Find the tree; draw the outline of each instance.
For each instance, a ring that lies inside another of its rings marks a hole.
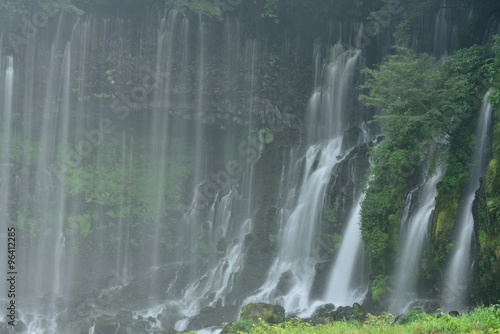
[[[443,66],[434,58],[426,54],[418,54],[414,51],[403,47],[395,47],[396,53],[387,57],[384,63],[377,69],[364,69],[367,79],[361,88],[367,93],[360,95],[360,99],[364,104],[381,109],[381,114],[373,119],[380,124],[385,133],[385,137],[373,151],[369,182],[365,198],[362,204],[361,225],[362,235],[375,275],[387,271],[386,265],[393,262],[398,249],[398,228],[400,211],[404,204],[404,200],[409,189],[418,183],[422,170],[432,167],[437,156],[446,156],[449,140],[465,135],[461,126],[477,112],[480,100],[474,99],[472,104],[468,103],[468,97],[484,94],[484,87],[479,84],[485,62],[486,48],[478,46],[474,46],[468,49],[461,50],[450,57]]]
[[[44,17],[49,17],[62,10],[72,12],[79,15],[84,14],[81,10],[72,4],[70,0],[55,0],[51,1],[47,0],[2,0],[0,3],[0,32],[11,32],[21,28],[24,25],[28,23],[37,25],[40,20]],[[37,13],[37,17],[33,16]]]
[[[387,136],[402,148],[411,148],[424,139],[435,137],[435,134],[445,127],[445,122],[443,101],[447,93],[443,87],[444,77],[438,62],[433,58],[426,54],[417,55],[415,51],[401,47],[396,47],[397,54],[388,57],[379,69],[366,69],[362,71],[367,75],[367,79],[361,88],[368,90],[368,95],[362,94],[359,99],[366,105],[383,109],[382,114],[374,118],[380,123]]]

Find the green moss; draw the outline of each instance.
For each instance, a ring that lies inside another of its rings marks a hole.
[[[276,234],[269,232],[268,238],[269,236],[269,241],[273,243],[277,243],[281,241],[281,237],[280,234]]]
[[[260,141],[266,144],[271,144],[274,140],[274,136],[271,130],[267,128],[264,128],[259,131],[259,137]]]
[[[326,216],[328,222],[329,222],[335,225],[335,223],[337,223],[336,213],[339,207],[339,203],[335,202],[333,206],[330,209],[326,210],[325,216]]]
[[[371,287],[370,285],[370,290],[372,301],[373,301],[381,306],[382,306],[383,300],[390,294],[392,290],[387,286],[387,282],[388,276],[385,276],[381,275],[372,281]]]
[[[273,324],[281,323],[285,320],[285,316],[284,309],[280,306],[261,303],[251,303],[243,306],[240,317],[240,320],[244,320],[256,322],[260,319],[268,323]]]

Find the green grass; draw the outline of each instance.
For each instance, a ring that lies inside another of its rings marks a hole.
[[[385,313],[379,316],[368,315],[366,322],[348,321],[341,321],[329,323],[323,325],[313,326],[298,319],[292,319],[277,325],[271,325],[261,320],[248,331],[239,331],[236,333],[264,334],[271,333],[291,333],[314,334],[347,333],[448,333],[500,333],[500,305],[478,308],[467,314],[455,317],[445,315],[427,314],[417,311],[413,311],[395,324],[392,315]]]

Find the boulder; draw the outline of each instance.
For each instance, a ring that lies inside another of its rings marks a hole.
[[[225,305],[227,306],[213,307],[206,307],[202,309],[199,314],[190,318],[189,322],[186,328],[187,331],[198,330],[204,328],[216,326],[220,326],[224,323],[231,322],[236,320],[238,315],[238,308],[233,305]]]
[[[259,318],[271,324],[277,324],[285,321],[285,311],[283,307],[278,305],[274,305],[263,303],[252,303],[244,306],[241,312],[240,316],[240,320],[258,320]]]

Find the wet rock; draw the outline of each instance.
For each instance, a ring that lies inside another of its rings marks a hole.
[[[229,334],[233,324],[232,323],[228,323],[224,325],[220,333],[218,334]]]
[[[313,325],[323,324],[327,322],[335,321],[350,320],[355,320],[364,321],[366,317],[366,313],[360,304],[356,303],[352,306],[339,306],[336,310],[334,304],[326,304],[322,306],[317,309],[313,316],[307,319],[306,320]]]
[[[28,326],[22,321],[17,321],[15,327],[15,333],[28,333]]]
[[[352,126],[354,127],[351,127],[346,131],[342,140],[342,150],[346,150],[351,148],[361,143],[363,136],[363,130],[356,126]]]
[[[317,312],[320,313],[327,313],[331,312],[335,310],[335,305],[331,303],[328,303],[319,308]]]
[[[427,300],[420,306],[422,306],[422,310],[427,313],[438,313],[444,306],[442,301],[438,299],[430,299],[432,300]]]
[[[310,298],[315,299],[321,300],[324,295],[325,288],[330,276],[331,268],[332,264],[330,260],[316,263],[315,268],[316,273],[313,283]],[[322,238],[318,243],[323,251],[330,253],[328,249],[324,248],[331,248],[331,246],[325,242],[324,243]]]
[[[231,305],[228,305],[220,307],[207,307],[202,309],[199,314],[190,318],[188,325],[186,326],[186,330],[189,331],[210,327],[217,326],[221,326],[223,323],[232,322],[236,320],[238,316],[238,307]]]
[[[274,293],[274,297],[278,297],[286,295],[290,290],[292,287],[294,282],[292,272],[289,270],[282,274],[279,280]]]
[[[447,314],[450,316],[453,317],[457,317],[461,314],[457,311],[451,311]]]
[[[363,320],[367,317],[366,316],[367,313],[359,303],[354,303],[352,308],[353,314],[354,317],[359,320]]]

